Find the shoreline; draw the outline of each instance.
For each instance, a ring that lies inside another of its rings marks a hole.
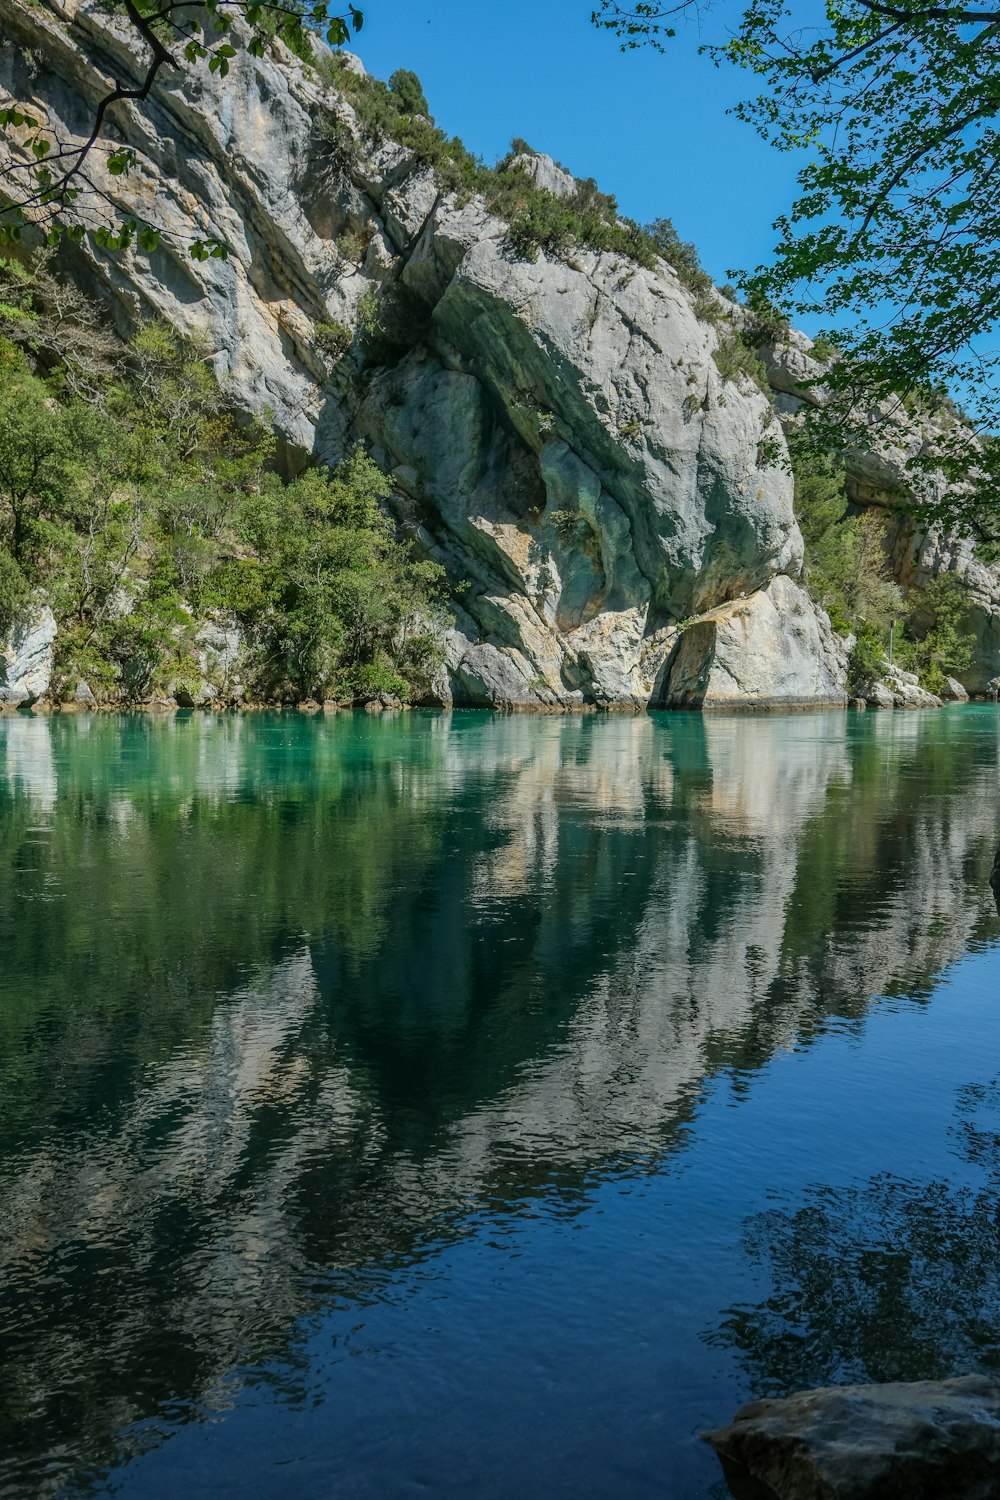
[[[835,711],[848,712],[911,712],[942,708],[960,708],[993,702],[983,693],[959,702],[878,706],[855,701],[788,701],[715,703],[701,706],[624,703],[596,704],[559,704],[383,703],[376,701],[346,703],[306,701],[298,703],[212,703],[185,705],[172,700],[88,704],[43,700],[0,703],[0,719],[19,716],[44,717],[78,717],[86,715],[133,714],[152,716],[236,716],[269,713],[296,714],[311,717],[332,717],[338,714],[395,715],[402,713],[488,713],[513,716],[640,715],[644,714],[761,715],[789,713],[804,714]]]

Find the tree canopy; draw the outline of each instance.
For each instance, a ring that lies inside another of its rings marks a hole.
[[[959,393],[981,438],[1000,429],[1000,349],[993,343],[1000,320],[1000,211],[997,115],[1000,104],[1000,6],[943,3],[904,4],[889,0],[828,0],[803,22],[803,8],[781,0],[755,0],[730,8],[689,0],[660,5],[602,0],[593,21],[616,34],[624,47],[665,46],[686,19],[701,18],[700,36],[717,22],[718,39],[702,41],[699,48],[718,63],[731,62],[753,73],[762,87],[733,110],[779,150],[803,153],[798,197],[775,225],[779,236],[772,262],[743,273],[740,283],[753,299],[772,301],[789,313],[821,315],[849,359],[837,362],[827,377],[841,421],[860,410],[889,409],[914,392],[932,415],[945,387]],[[994,471],[1000,472],[993,444],[970,445],[967,425],[944,422],[933,451],[920,456],[954,479],[977,469],[988,482],[976,502],[966,499],[962,507],[981,531],[988,525]]]
[[[135,242],[145,251],[156,249],[161,235],[156,224],[121,218],[89,168],[98,152],[112,176],[126,175],[138,164],[137,148],[120,143],[109,130],[115,105],[146,100],[160,75],[203,66],[225,78],[239,50],[259,58],[279,40],[299,56],[309,57],[312,36],[322,34],[331,45],[340,46],[363,27],[363,13],[351,3],[342,14],[333,14],[328,0],[109,0],[103,10],[117,16],[135,38],[134,77],[109,81],[108,91],[97,101],[89,134],[82,139],[62,139],[17,100],[0,98],[0,243],[18,240],[27,224],[36,227],[52,245],[64,234],[80,239],[88,230],[108,249],[123,249]],[[196,259],[227,256],[227,246],[216,237],[192,237],[189,253]],[[76,17],[60,17],[70,27],[80,25]]]

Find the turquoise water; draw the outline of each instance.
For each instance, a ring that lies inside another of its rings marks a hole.
[[[4,1496],[379,1497],[705,1497],[723,1494],[714,1458],[697,1437],[750,1395],[832,1380],[929,1376],[1000,1365],[1000,1013],[1000,923],[986,881],[1000,833],[1000,717],[989,705],[922,714],[516,717],[463,714],[0,718],[0,1487]]]

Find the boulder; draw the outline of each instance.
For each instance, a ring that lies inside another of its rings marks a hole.
[[[73,701],[82,709],[94,709],[97,705],[97,700],[88,683],[84,680],[80,680],[76,685]]]
[[[942,699],[920,686],[917,674],[903,671],[895,667],[890,667],[885,674],[884,683],[891,695],[895,707],[909,708],[942,707]]]
[[[8,642],[0,644],[0,704],[30,705],[47,695],[51,684],[57,630],[54,615],[47,604],[35,609],[22,624],[15,628]]]
[[[995,1500],[1000,1493],[1000,1383],[982,1376],[974,1375],[943,1381],[825,1388],[778,1399],[756,1401],[739,1409],[732,1424],[704,1435],[721,1458],[732,1495],[780,1500]]]
[[[944,702],[953,702],[964,703],[969,701],[969,694],[961,683],[953,677],[946,676],[941,696]]]
[[[716,708],[738,706],[771,707],[846,703],[846,670],[826,617],[792,579],[782,575],[774,579],[768,588],[714,609],[684,628],[667,678],[666,701],[670,706]]]
[[[884,708],[892,708],[896,705],[892,690],[883,681],[878,681],[864,685],[864,699],[869,707]]]

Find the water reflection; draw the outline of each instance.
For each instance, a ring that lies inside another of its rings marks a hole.
[[[799,1207],[756,1215],[746,1226],[744,1249],[772,1283],[768,1297],[760,1304],[732,1307],[710,1341],[737,1349],[756,1393],[780,1395],[814,1386],[882,1381],[936,1380],[1000,1368],[1000,1224],[996,1196],[1000,1169],[1000,1082],[965,1087],[959,1094],[954,1135],[962,1158],[984,1171],[988,1185],[975,1188],[942,1180],[920,1181],[885,1175],[849,1187],[813,1186]]]
[[[515,1215],[542,1199],[574,1214],[603,1176],[656,1166],[685,1150],[707,1082],[722,1069],[738,1079],[885,993],[930,994],[937,973],[993,927],[981,880],[996,836],[997,737],[993,718],[951,715],[561,718],[298,716],[0,720],[0,1233],[0,1482],[10,1494],[57,1491],[65,1476],[119,1461],[158,1436],[157,1416],[227,1404],[241,1381],[274,1378],[273,1358],[293,1359],[296,1320],[323,1299],[379,1298],[396,1268],[472,1231],[485,1215]]]

